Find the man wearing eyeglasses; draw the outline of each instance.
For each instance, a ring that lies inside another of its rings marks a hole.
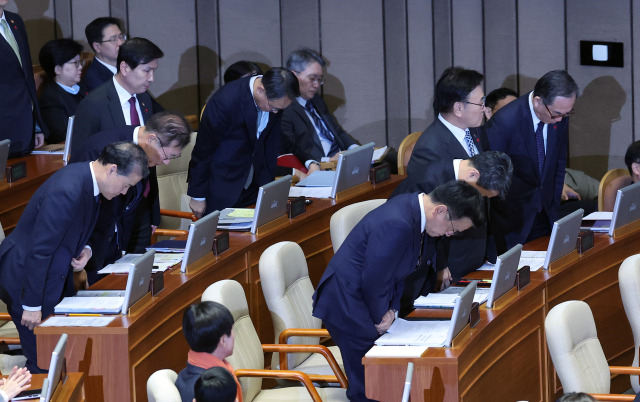
[[[127,38],[121,31],[120,23],[116,18],[108,17],[100,17],[89,23],[85,29],[85,34],[88,42],[95,53],[94,59],[87,69],[81,83],[81,87],[87,93],[98,87],[111,78],[117,73],[117,62],[118,50]]]
[[[358,146],[356,142],[349,134],[344,131],[335,118],[329,111],[326,104],[320,94],[320,89],[324,82],[323,69],[325,62],[321,55],[312,49],[301,49],[292,52],[287,61],[286,67],[296,75],[300,88],[300,96],[283,112],[282,123],[282,153],[293,153],[309,169],[309,173],[318,170],[320,161],[337,160],[339,151],[343,151]]]
[[[180,112],[165,112],[155,113],[144,126],[127,126],[103,131],[92,137],[90,141],[86,141],[79,150],[71,155],[71,161],[76,162],[93,160],[107,144],[123,141],[132,142],[143,149],[148,159],[149,176],[141,181],[124,195],[115,198],[102,204],[99,217],[89,242],[93,255],[86,268],[90,285],[99,279],[96,271],[120,258],[126,249],[135,226],[134,222],[137,215],[145,215],[148,208],[151,212],[145,223],[157,227],[160,219],[160,209],[156,166],[163,164],[168,165],[172,159],[180,158],[183,148],[190,143],[191,127]]]
[[[496,244],[499,252],[505,251],[516,244],[527,242],[550,233],[553,222],[557,219],[565,173],[568,139],[568,118],[573,112],[574,103],[579,93],[578,86],[570,75],[564,70],[555,70],[547,73],[537,81],[533,91],[522,96],[499,110],[486,124],[486,131],[491,149],[504,152],[511,157],[514,165],[513,181],[505,201],[492,202],[492,220],[496,227],[492,232],[496,235]]]

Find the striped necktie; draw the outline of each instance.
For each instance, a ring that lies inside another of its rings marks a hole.
[[[318,130],[318,133],[321,138],[331,143],[330,149],[327,155],[329,157],[333,156],[340,151],[336,141],[333,135],[327,128],[322,120],[316,112],[311,100],[307,100],[305,106],[306,110],[308,111],[312,118],[314,123]]]
[[[473,139],[468,128],[465,131],[465,140],[469,149],[469,156],[472,157],[477,154]]]

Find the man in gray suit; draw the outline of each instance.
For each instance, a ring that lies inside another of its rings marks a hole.
[[[78,152],[84,141],[92,135],[103,130],[130,125],[137,126],[144,125],[155,111],[149,94],[146,92],[154,78],[154,72],[158,66],[158,60],[165,54],[154,44],[145,38],[131,38],[120,46],[117,61],[118,71],[113,78],[94,90],[80,102],[76,111],[71,148],[72,154]]]

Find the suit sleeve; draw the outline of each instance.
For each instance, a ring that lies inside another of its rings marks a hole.
[[[161,217],[160,213],[159,190],[156,170],[154,168],[154,172],[149,174],[151,175],[150,180],[152,199],[151,206],[150,211],[151,209],[151,224],[155,226],[159,225]]]
[[[510,136],[512,135],[514,130],[505,123],[501,117],[504,117],[504,113],[494,115],[487,123],[484,128],[489,148],[494,151],[501,151],[506,153],[508,149]]]
[[[393,303],[397,300],[398,307],[402,289],[400,289],[400,294],[395,294],[398,290],[394,279],[398,269],[405,269],[397,265],[406,261],[405,254],[411,251],[412,228],[407,222],[395,221],[384,225],[387,227],[372,231],[368,238],[364,269],[362,275],[362,291],[365,304],[369,310],[370,318],[374,324],[380,323],[384,314],[391,308]]]
[[[32,231],[32,237],[30,241],[32,246],[25,258],[24,268],[29,270],[29,274],[24,276],[22,287],[23,291],[22,300],[20,304],[32,307],[42,306],[45,289],[47,285],[48,274],[54,265],[63,264],[68,268],[76,250],[69,250],[61,244],[62,240],[67,232],[72,229],[74,222],[84,209],[85,200],[69,188],[63,186],[48,194],[46,201],[40,199],[41,204],[34,225],[38,229]]]
[[[49,131],[49,142],[54,143],[61,142],[65,140],[68,121],[67,113],[63,105],[48,95],[47,96],[46,91],[40,101],[41,114],[45,124]],[[58,85],[53,83],[49,85]]]
[[[558,160],[556,165],[554,191],[554,210],[558,211],[561,201],[561,196],[565,178],[566,165],[568,141],[568,122],[567,120],[564,131],[559,136],[557,144]],[[559,217],[557,216],[552,218],[555,220]]]
[[[106,105],[98,105],[90,98],[85,98],[80,102],[76,111],[73,128],[71,151],[73,153],[78,151],[86,139],[100,130],[100,121],[99,114],[102,109],[103,111]]]
[[[209,176],[214,154],[225,134],[230,124],[229,112],[227,111],[223,97],[214,95],[206,105],[202,120],[199,129],[195,145],[193,149],[189,169],[189,177],[188,194],[190,197],[203,198],[207,198]]]
[[[305,147],[298,143],[298,138],[307,135],[306,126],[298,117],[294,110],[289,110],[284,112],[281,121],[281,154],[292,153],[304,164],[308,160],[315,160],[316,158],[309,152],[305,151]]]

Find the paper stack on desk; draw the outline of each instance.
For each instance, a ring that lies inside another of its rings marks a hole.
[[[450,320],[436,321],[408,321],[398,318],[393,323],[387,332],[375,341],[375,345],[384,346],[400,346],[407,345],[441,347],[445,344],[448,332],[451,322]]]
[[[454,286],[437,293],[430,293],[426,296],[419,296],[414,302],[414,307],[419,308],[453,309],[455,306],[456,299],[465,287],[456,287]],[[476,289],[473,301],[482,304],[487,301],[490,289],[488,288],[476,288]]]

